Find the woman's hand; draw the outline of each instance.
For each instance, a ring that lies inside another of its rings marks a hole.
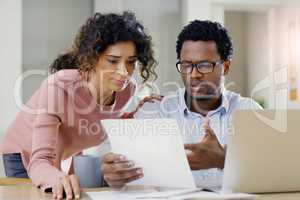
[[[112,153],[111,153],[104,155],[102,162],[101,168],[103,175],[104,179],[108,184],[109,186],[119,188],[125,186],[125,184],[141,178],[143,177],[143,172],[141,168],[135,166],[134,162],[126,159],[125,156],[120,155]]]
[[[131,112],[124,113],[121,117],[122,118],[127,119],[134,118],[135,113],[146,103],[154,103],[155,100],[160,101],[162,100],[164,96],[156,94],[151,94],[153,95],[148,96],[141,100],[135,110]]]
[[[60,178],[56,185],[52,188],[53,196],[54,199],[58,200],[63,199],[63,194],[65,191],[66,197],[66,199],[71,199],[75,198],[76,199],[80,199],[80,186],[78,178],[76,175],[67,175],[64,177]]]

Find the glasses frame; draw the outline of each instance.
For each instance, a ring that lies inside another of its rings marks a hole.
[[[215,62],[205,61],[200,62],[196,63],[189,63],[192,67],[191,71],[188,73],[184,73],[180,71],[180,69],[179,65],[183,63],[179,60],[176,64],[176,67],[179,73],[184,74],[191,74],[193,72],[194,68],[196,68],[198,73],[203,74],[207,74],[212,73],[217,65],[225,63],[224,62],[223,60],[219,60]],[[198,66],[201,66],[199,65],[203,63],[209,63],[213,64],[213,66],[212,71],[208,72],[201,72]]]

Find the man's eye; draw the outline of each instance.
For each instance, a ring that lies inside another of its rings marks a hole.
[[[198,65],[202,67],[207,68],[213,67],[213,64],[211,63],[199,63]]]

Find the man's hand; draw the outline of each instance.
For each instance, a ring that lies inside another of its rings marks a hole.
[[[103,174],[104,179],[108,184],[109,186],[119,188],[125,186],[125,184],[143,177],[143,172],[141,168],[135,167],[135,165],[133,161],[131,161],[127,160],[124,156],[111,153],[110,153],[108,154],[107,154],[103,157],[101,169]]]
[[[209,121],[206,121],[203,127],[205,132],[205,135],[203,139],[200,143],[190,144],[186,144],[184,145],[185,149],[190,151],[187,155],[188,161],[191,169],[194,170],[200,170],[205,169],[216,168],[223,169],[224,167],[225,157],[226,151],[226,147],[223,147],[219,142],[214,132],[209,125]]]

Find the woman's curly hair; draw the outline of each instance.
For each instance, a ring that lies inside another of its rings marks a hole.
[[[88,72],[92,70],[97,62],[102,52],[109,46],[120,42],[131,41],[135,44],[136,48],[138,61],[141,65],[141,74],[144,83],[151,78],[156,79],[157,75],[154,70],[157,63],[154,58],[154,54],[152,48],[152,40],[150,36],[145,33],[143,25],[138,21],[133,13],[129,12],[125,12],[121,15],[112,13],[108,14],[103,14],[97,13],[88,19],[86,23],[82,26],[71,49],[66,53],[59,56],[50,66],[50,72],[53,73],[63,69],[77,69],[82,72]]]

